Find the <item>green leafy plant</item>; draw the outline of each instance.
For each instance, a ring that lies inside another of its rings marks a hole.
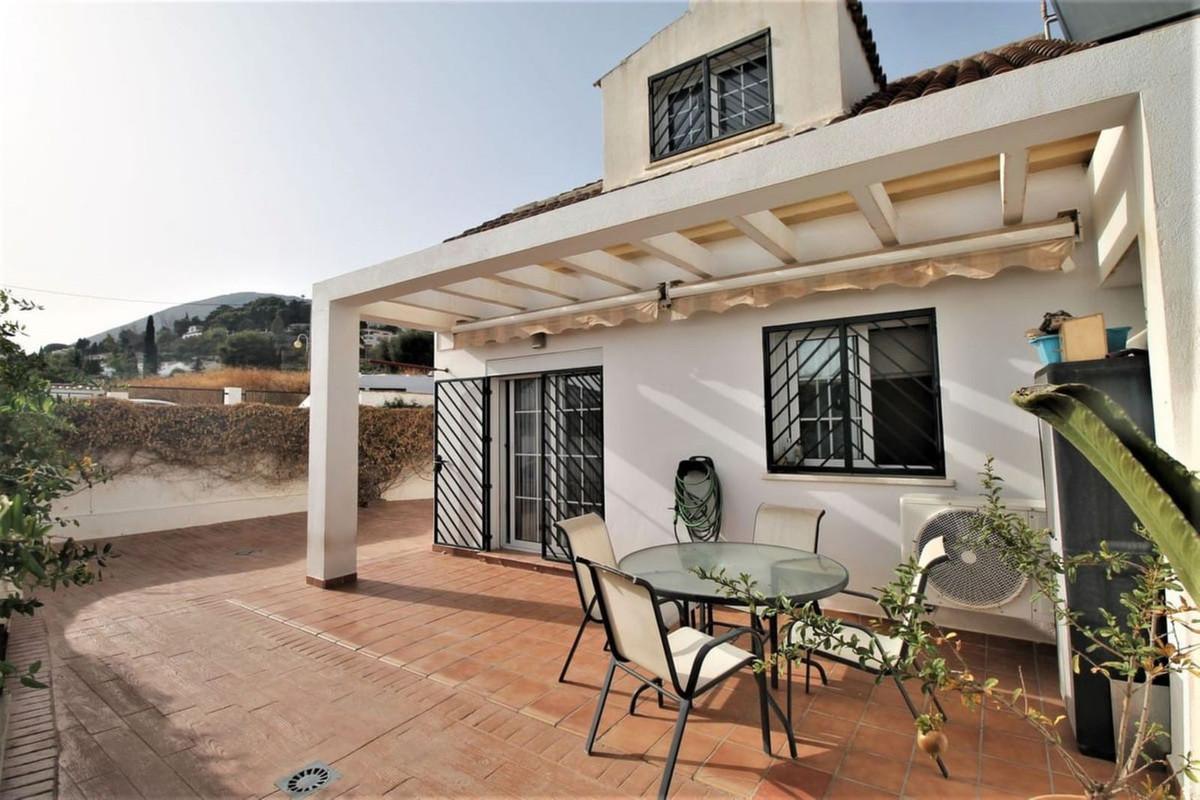
[[[37,309],[35,305],[0,290],[0,594],[0,619],[6,622],[15,614],[32,615],[41,604],[36,595],[37,589],[89,583],[97,577],[109,552],[53,536],[53,532],[66,523],[52,514],[53,501],[75,490],[79,483],[97,477],[90,461],[76,459],[62,443],[71,430],[69,423],[58,414],[49,384],[42,375],[40,358],[26,354],[16,341],[24,330],[13,314]],[[33,664],[20,680],[30,686],[41,686],[35,676],[41,664]],[[18,671],[9,661],[0,659],[0,674],[7,676]]]
[[[884,653],[871,637],[859,637],[834,616],[821,614],[812,604],[794,605],[785,597],[769,598],[758,591],[749,576],[730,577],[725,570],[696,569],[697,574],[718,584],[734,603],[751,607],[757,615],[779,617],[781,629],[795,626],[778,651],[755,665],[761,671],[773,662],[800,661],[811,651],[841,651],[873,671],[883,667],[877,682],[892,674],[919,683],[929,707],[936,693],[957,695],[965,707],[983,707],[1021,719],[1057,753],[1088,798],[1114,798],[1125,793],[1144,798],[1170,797],[1171,778],[1183,775],[1194,781],[1196,762],[1187,753],[1174,765],[1152,753],[1167,733],[1150,718],[1151,692],[1139,690],[1161,676],[1200,677],[1195,646],[1181,647],[1167,638],[1168,622],[1193,632],[1200,631],[1200,611],[1183,600],[1172,602],[1181,586],[1172,564],[1158,550],[1138,557],[1111,551],[1103,544],[1097,552],[1062,558],[1050,546],[1050,532],[1032,527],[1022,516],[1008,511],[1002,500],[1002,483],[989,457],[981,476],[985,503],[974,535],[986,539],[1008,567],[1019,571],[1032,582],[1036,595],[1050,604],[1057,618],[1087,642],[1074,653],[1074,668],[1104,675],[1121,687],[1116,761],[1110,776],[1094,779],[1063,742],[1064,716],[1047,716],[1037,698],[1030,698],[1022,672],[1010,686],[970,664],[958,634],[939,625],[918,588],[924,571],[915,556],[897,567],[893,580],[877,591],[882,617],[869,622],[874,629],[906,643],[901,654]],[[1068,608],[1059,590],[1059,579],[1071,580],[1084,567],[1103,569],[1109,579],[1121,576],[1131,581],[1131,588],[1121,594],[1118,609],[1100,609],[1102,624],[1088,626],[1077,611]],[[927,707],[914,722],[921,748],[933,756],[945,749],[941,713]]]
[[[71,585],[87,585],[100,578],[101,572],[111,554],[111,545],[106,544],[99,548],[82,544],[70,538],[62,541],[51,535],[57,527],[40,514],[27,508],[21,495],[11,498],[0,495],[0,591],[4,595],[0,600],[0,619],[7,625],[15,614],[31,616],[43,605],[34,592],[42,587],[52,590]],[[19,678],[24,685],[41,688],[45,686],[36,678],[42,663],[34,662]],[[0,660],[0,674],[6,677],[17,673],[18,669],[7,660]]]
[[[1163,450],[1130,419],[1123,409],[1102,392],[1084,384],[1066,384],[1022,388],[1013,394],[1013,403],[1043,419],[1085,456],[1124,499],[1144,527],[1148,536],[1174,567],[1181,583],[1194,600],[1200,600],[1200,479]]]

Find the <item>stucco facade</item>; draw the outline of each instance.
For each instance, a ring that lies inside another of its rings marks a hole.
[[[774,125],[748,133],[741,143],[750,144],[830,121],[876,88],[868,63],[844,2],[829,0],[783,3],[765,3],[748,0],[723,0],[693,4],[683,16],[661,31],[598,81],[602,94],[604,129],[604,183],[606,190],[702,161],[728,148],[710,148],[651,164],[649,156],[649,112],[646,94],[649,77],[763,30],[771,30],[772,72],[780,78],[774,82]]]
[[[646,75],[670,65],[671,53],[688,58],[762,28],[764,19],[732,20],[734,5],[718,4],[709,12],[730,26],[721,37],[684,17],[604,79],[606,192],[314,285],[312,441],[309,493],[309,576],[326,586],[354,575],[354,367],[350,358],[360,318],[438,330],[437,363],[457,378],[601,365],[604,373],[604,479],[606,511],[619,553],[670,537],[671,473],[679,458],[703,452],[715,458],[727,493],[725,533],[744,539],[759,501],[819,505],[830,509],[821,550],[849,564],[857,588],[879,585],[900,556],[899,497],[909,493],[973,495],[984,455],[993,454],[1013,496],[1040,499],[1042,485],[1036,424],[1006,401],[1013,388],[1030,382],[1037,363],[1022,334],[1046,311],[1103,312],[1108,323],[1147,329],[1158,443],[1189,467],[1200,468],[1200,414],[1194,391],[1200,381],[1197,260],[1195,96],[1196,20],[1185,21],[763,144],[695,154],[647,181]],[[936,310],[946,453],[946,480],[928,485],[872,480],[766,478],[761,333],[767,325],[930,307]],[[950,277],[923,288],[830,293],[753,308],[550,335],[536,351],[528,339],[466,347],[464,334],[546,313],[588,314],[597,283],[571,264],[621,282],[605,302],[641,303],[659,282],[679,279],[704,291],[707,279],[684,274],[642,245],[693,233],[688,252],[714,276],[779,269],[762,243],[794,249],[799,262],[866,250],[887,254],[881,230],[905,245],[1047,221],[1066,209],[1079,212],[1081,231],[1069,270],[1034,273],[1017,266],[985,281]],[[830,4],[800,3],[823,36],[827,83],[803,97],[809,123],[836,116],[867,80],[852,60],[837,67],[850,37]],[[925,173],[957,174],[982,161],[998,164],[998,175],[889,204],[885,184]],[[1200,694],[1191,680],[1173,686],[1172,728],[1177,749],[1195,749],[1200,737]],[[799,204],[838,203],[849,194],[855,201],[846,211],[770,226],[774,239],[744,222]],[[1027,169],[1032,152],[1081,138],[1094,142],[1085,161],[1038,171]],[[701,239],[694,232],[731,219],[745,235]],[[778,120],[786,118],[789,92],[805,93],[803,76],[794,87],[776,86]],[[772,42],[789,36],[772,20]]]

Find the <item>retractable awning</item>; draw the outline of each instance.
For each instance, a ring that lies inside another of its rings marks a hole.
[[[889,285],[920,287],[950,276],[984,280],[1014,266],[1039,271],[1061,270],[1072,255],[1077,235],[1077,224],[1073,214],[1048,222],[1008,227],[992,231],[911,245],[901,245],[843,257],[764,270],[666,288],[631,293],[588,302],[460,324],[452,328],[456,346],[472,346],[525,338],[538,333],[556,334],[564,331],[616,326],[629,322],[651,322],[662,318],[683,319],[701,312],[721,313],[737,306],[765,307],[781,300],[800,298],[813,293],[854,290],[869,290]]]

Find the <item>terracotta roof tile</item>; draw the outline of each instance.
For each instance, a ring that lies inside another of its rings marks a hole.
[[[1095,43],[1073,42],[1030,38],[980,53],[887,83],[878,91],[860,100],[845,114],[832,120],[830,124],[943,91],[1090,48]],[[603,192],[602,180],[597,180],[542,200],[529,203],[451,237],[448,241],[501,226],[598,196]],[[873,71],[882,85],[884,77],[865,17],[857,0],[847,0]],[[806,133],[810,128],[796,134]]]
[[[980,53],[891,82],[878,91],[860,100],[844,115],[834,120],[835,122],[881,109],[947,89],[953,88],[1093,47],[1093,43],[1073,42],[1030,38]]]

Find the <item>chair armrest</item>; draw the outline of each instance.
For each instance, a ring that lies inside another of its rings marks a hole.
[[[764,637],[761,633],[749,627],[734,628],[719,636],[713,638],[701,646],[694,660],[690,671],[686,693],[690,696],[695,690],[703,662],[711,651],[719,646],[730,642],[745,634],[750,634],[754,641],[754,647],[753,654],[758,658],[763,658]]]
[[[688,620],[687,613],[686,604],[681,600],[673,598],[663,598],[656,595],[655,599],[659,606],[674,605],[679,615],[679,624],[682,625]]]

